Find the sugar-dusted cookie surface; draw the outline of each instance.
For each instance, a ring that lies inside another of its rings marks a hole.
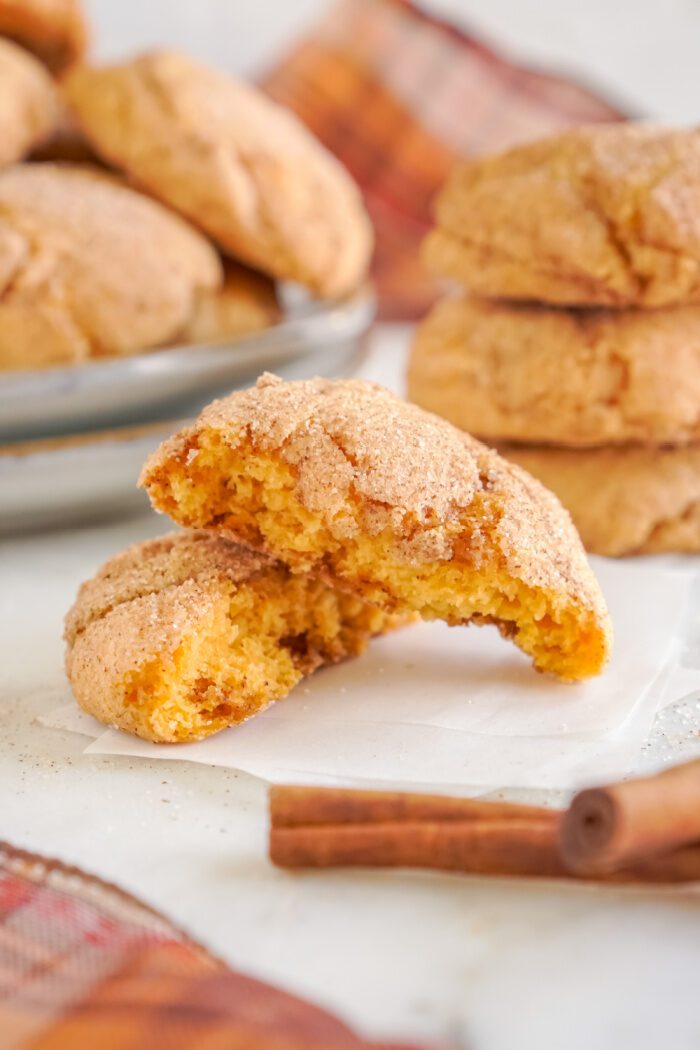
[[[580,310],[506,304],[464,296],[442,300],[418,327],[412,349],[408,375],[409,399],[487,441],[506,440],[580,447],[614,443],[685,444],[700,440],[700,305],[652,310]]]
[[[177,335],[177,342],[194,344],[219,341],[228,338],[234,339],[260,331],[278,322],[282,316],[273,281],[261,274],[228,260],[224,267],[224,282],[222,287],[217,289],[203,289],[197,296],[192,314],[182,331]]]
[[[357,188],[344,168],[293,116],[252,87],[177,52],[158,51],[109,68],[77,68],[65,82],[65,96],[85,134],[99,154],[153,194],[197,223],[229,253],[272,276],[297,281],[326,296],[341,295],[358,285],[366,274],[372,243],[371,228]]]
[[[19,160],[48,139],[59,121],[59,100],[55,85],[46,70],[33,56],[14,44],[0,37],[0,129],[0,168]]]
[[[618,556],[675,552],[700,553],[700,447],[656,449],[630,446],[626,447],[576,450],[504,444],[502,454],[531,473],[554,492],[570,512],[588,550],[601,555]]]
[[[478,295],[570,304],[627,305],[655,306],[700,300],[700,129],[675,130],[654,125],[627,123],[583,127],[500,154],[458,165],[437,201],[437,229],[428,236],[425,246],[425,260],[434,273],[460,281]]]
[[[570,520],[555,498],[532,478],[450,424],[403,401],[375,384],[353,380],[333,381],[318,379],[288,383],[266,374],[255,387],[209,405],[194,424],[164,443],[146,463],[141,479],[156,507],[184,525],[214,529],[280,559],[298,572],[316,571],[389,610],[410,611],[452,623],[493,622],[533,658],[535,666],[569,680],[599,673],[608,658],[612,633],[605,603]]]
[[[132,546],[106,564],[94,578],[83,584],[65,622],[66,669],[79,705],[100,720],[155,742],[180,742],[199,739],[247,719],[286,694],[303,676],[324,665],[361,653],[371,636],[396,626],[398,620],[348,594],[336,592],[321,580],[292,574],[283,566],[212,534],[187,531]]]
[[[219,288],[222,278],[219,255],[199,233],[153,200],[131,190],[100,171],[47,165],[19,165],[0,171],[0,368],[31,368],[111,354],[126,354],[165,343],[189,322],[199,291]]]
[[[36,55],[55,73],[60,73],[83,57],[87,44],[88,33],[84,11],[80,0],[0,0],[0,36],[11,38]]]

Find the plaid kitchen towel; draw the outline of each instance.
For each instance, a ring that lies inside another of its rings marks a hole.
[[[156,912],[114,886],[75,868],[0,844],[0,1050],[282,1050],[402,1050],[367,1044],[337,1019],[309,1003],[227,968]]]
[[[361,187],[375,225],[377,241],[374,270],[382,317],[411,319],[422,315],[436,295],[435,283],[422,272],[417,248],[431,224],[431,201],[457,158],[493,151],[573,125],[622,119],[624,114],[595,93],[565,78],[518,66],[467,32],[436,18],[407,0],[340,0],[261,83],[271,96],[296,112],[309,127],[345,164]]]

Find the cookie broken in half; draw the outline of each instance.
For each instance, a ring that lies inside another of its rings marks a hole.
[[[196,422],[164,443],[146,462],[141,480],[156,507],[184,526],[210,529],[282,561],[297,573],[315,573],[388,611],[411,612],[452,623],[493,623],[531,657],[536,667],[569,681],[600,673],[611,648],[611,626],[605,603],[572,522],[555,497],[529,475],[445,421],[403,401],[375,384],[354,380],[312,380],[288,383],[266,374],[253,389],[237,392],[205,409]]]
[[[325,664],[333,663],[362,652],[371,636],[399,625],[399,619],[349,594],[337,592],[319,578],[291,574],[286,567],[209,533],[187,531],[134,545],[108,562],[92,579],[83,584],[66,620],[66,670],[80,707],[103,722],[155,742],[192,742],[249,718],[289,692],[306,675]]]

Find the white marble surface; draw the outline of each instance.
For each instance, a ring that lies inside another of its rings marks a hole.
[[[162,523],[147,515],[122,523],[52,536],[27,536],[0,543],[0,835],[15,843],[74,861],[126,886],[166,911],[233,964],[315,998],[374,1036],[446,1041],[474,1050],[695,1050],[700,1044],[697,987],[700,958],[700,897],[685,893],[650,894],[410,874],[284,875],[265,863],[264,785],[222,769],[82,756],[83,739],[38,726],[36,716],[53,708],[62,691],[60,620],[80,581],[126,542],[162,531]],[[697,120],[700,83],[697,50],[700,8],[686,0],[593,0],[586,4],[548,0],[446,0],[441,4],[524,56],[571,68],[607,86],[640,111],[682,121]],[[321,5],[313,0],[259,0],[254,6],[223,0],[151,0],[147,3],[89,0],[100,53],[112,56],[135,46],[172,42],[242,71],[260,68]],[[690,699],[666,709],[642,758],[642,765],[698,752],[698,701]],[[388,334],[367,370],[398,386],[403,368],[403,338]]]

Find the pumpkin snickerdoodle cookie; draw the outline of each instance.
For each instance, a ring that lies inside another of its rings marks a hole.
[[[442,300],[418,327],[409,365],[408,383],[409,399],[483,439],[584,446],[633,442],[644,444],[685,444],[700,440],[700,305],[650,311],[578,310],[498,303],[465,297]]]
[[[293,116],[253,88],[220,71],[211,69],[180,53],[160,50],[112,67],[75,69],[65,83],[65,96],[79,125],[94,148],[106,161],[128,174],[136,183],[198,224],[228,253],[275,277],[297,281],[324,296],[344,295],[360,283],[366,272],[372,245],[371,228],[357,188],[344,168]]]
[[[197,296],[192,314],[176,341],[182,344],[215,342],[227,338],[237,338],[263,330],[279,321],[281,314],[274,283],[268,277],[228,260],[224,265],[224,282],[222,288],[201,290]]]
[[[210,405],[193,425],[166,441],[146,463],[141,479],[155,507],[186,526],[211,528],[285,562],[296,572],[318,572],[349,591],[388,610],[416,612],[453,623],[494,623],[532,657],[537,668],[571,680],[597,674],[607,661],[611,640],[610,623],[603,598],[570,520],[555,498],[524,472],[451,425],[367,382],[315,380],[289,383],[267,374],[252,388]]]
[[[0,0],[0,36],[11,38],[36,55],[55,73],[60,73],[81,58],[86,49],[88,32],[82,5],[78,0]]]
[[[434,273],[463,282],[476,295],[574,305],[653,306],[700,301],[700,129],[678,130],[633,123],[582,127],[491,157],[466,162],[457,167],[437,201],[437,228],[427,238],[424,258]]]
[[[662,448],[625,447],[578,450],[511,445],[501,447],[502,454],[528,471],[556,494],[570,513],[588,550],[594,553],[611,556],[700,551],[700,447]]]
[[[301,678],[323,665],[361,653],[371,636],[398,626],[399,620],[355,597],[334,590],[321,580],[291,573],[282,565],[209,533],[186,531],[132,546],[106,564],[95,577],[82,585],[75,603],[66,618],[67,672],[80,707],[104,722],[158,743],[197,740],[248,718],[287,694]]]
[[[0,37],[0,127],[2,131],[0,138],[0,168],[20,160],[33,149],[48,139],[59,120],[59,101],[55,86],[48,73],[34,57],[19,47]]]
[[[190,321],[199,291],[217,289],[223,280],[218,254],[200,234],[152,200],[93,170],[46,165],[18,165],[0,172],[0,368],[30,368],[108,354],[126,354],[165,343]]]

